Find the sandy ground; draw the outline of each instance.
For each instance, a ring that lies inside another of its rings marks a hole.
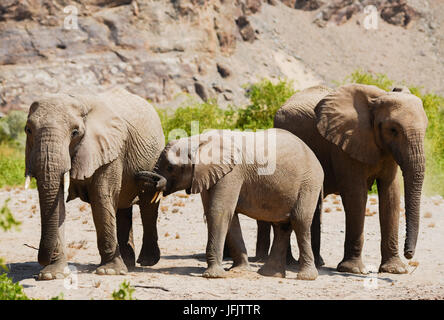
[[[444,257],[443,253],[444,233],[444,200],[440,197],[423,198],[421,226],[416,255],[408,267],[409,274],[399,275],[371,273],[367,275],[355,275],[336,272],[335,267],[342,257],[344,236],[344,215],[340,197],[329,196],[325,201],[322,231],[322,252],[326,265],[319,270],[320,274],[316,281],[296,281],[297,268],[291,266],[285,279],[263,277],[256,273],[262,264],[251,263],[252,270],[238,273],[230,272],[227,279],[206,279],[200,276],[207,266],[204,257],[207,234],[200,197],[177,193],[162,200],[158,224],[161,258],[158,264],[152,267],[140,267],[124,276],[100,276],[93,273],[100,260],[96,243],[96,235],[89,206],[77,199],[67,205],[66,238],[70,268],[76,271],[66,280],[36,281],[35,277],[41,268],[37,262],[37,251],[30,247],[38,247],[40,235],[40,221],[37,190],[1,189],[0,194],[0,206],[7,198],[11,198],[9,206],[16,218],[23,222],[19,230],[0,234],[0,255],[6,259],[10,269],[10,276],[24,286],[27,295],[34,298],[47,299],[63,292],[65,299],[111,299],[111,294],[124,280],[128,280],[135,289],[134,297],[138,299],[375,299],[444,299]],[[380,238],[376,196],[370,196],[365,227],[365,241],[363,259],[368,269],[376,271],[380,262],[379,244]],[[256,221],[244,216],[240,216],[244,237],[250,258],[255,254]],[[137,206],[134,213],[134,229],[137,254],[141,245],[142,227]],[[404,237],[405,219],[401,213],[400,224],[400,247],[402,248]],[[297,258],[297,245],[293,234],[292,239],[293,251]],[[224,260],[225,267],[230,267],[230,260]]]

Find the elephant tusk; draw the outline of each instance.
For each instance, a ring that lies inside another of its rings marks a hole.
[[[30,175],[26,175],[25,184],[24,186],[25,190],[28,190],[31,182],[31,178]]]
[[[155,201],[157,202],[157,198],[159,194],[159,190],[158,192],[157,190],[151,201],[149,202],[152,203]]]
[[[161,191],[158,196],[155,202],[157,203],[158,202],[162,199],[163,199],[163,192]]]
[[[68,192],[70,183],[70,174],[68,170],[64,175],[63,179],[64,189],[64,193],[66,194]]]

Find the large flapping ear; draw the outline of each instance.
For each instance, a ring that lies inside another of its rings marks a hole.
[[[377,163],[382,153],[376,143],[373,127],[373,122],[372,109],[374,101],[380,96],[388,92],[380,89],[375,86],[356,84],[349,84],[341,87],[328,95],[318,103],[315,109],[318,131],[324,138],[338,146],[345,152],[355,159],[368,164],[373,164]]]
[[[193,161],[194,167],[192,180],[191,193],[199,193],[212,187],[220,179],[233,170],[234,166],[241,162],[241,157],[240,150],[231,135],[226,133],[222,135],[222,131],[215,131],[207,135],[201,135],[198,147],[195,151],[191,160]]]
[[[127,137],[127,126],[125,121],[118,114],[114,112],[110,103],[93,97],[83,97],[79,99],[83,105],[85,112],[84,116],[85,126],[85,132],[83,137],[73,154],[71,166],[71,178],[82,180],[91,177],[98,168],[115,160],[121,152]],[[113,102],[118,103],[118,98]]]

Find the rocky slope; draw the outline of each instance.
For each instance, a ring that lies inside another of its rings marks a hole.
[[[230,0],[88,0],[84,1],[52,0],[2,0],[0,4],[0,112],[6,112],[12,108],[26,108],[41,92],[55,92],[83,86],[99,90],[119,84],[161,106],[178,105],[183,99],[181,93],[189,93],[202,99],[217,98],[220,104],[242,104],[246,102],[244,85],[265,77],[275,79],[282,77],[292,78],[297,89],[320,83],[332,84],[359,68],[370,71],[387,73],[390,78],[444,93],[444,81],[441,75],[444,63],[444,1],[410,0]],[[369,29],[366,23],[372,13],[368,5],[376,11],[377,29]]]

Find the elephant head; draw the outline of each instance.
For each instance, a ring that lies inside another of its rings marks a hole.
[[[158,191],[162,191],[165,196],[180,190],[185,190],[189,194],[199,193],[210,188],[220,179],[227,174],[232,171],[238,160],[239,149],[235,147],[235,153],[232,149],[233,144],[229,138],[217,131],[212,131],[207,134],[198,135],[173,141],[168,144],[163,151],[160,156],[155,167],[154,172],[143,172],[139,173],[139,177],[146,183],[156,186]]]
[[[328,95],[318,103],[315,109],[318,132],[326,139],[339,147],[351,157],[361,162],[371,165],[376,165],[384,156],[391,156],[401,168],[404,180],[406,219],[406,237],[404,249],[404,256],[409,259],[413,258],[418,235],[420,211],[420,200],[425,168],[424,143],[425,133],[428,121],[421,100],[404,89],[387,92],[374,86],[355,84],[343,86]]]
[[[25,131],[27,135],[26,144],[26,176],[28,180],[31,175],[36,178],[39,195],[41,218],[41,237],[38,256],[38,260],[41,265],[46,266],[56,259],[63,245],[63,232],[62,227],[65,213],[64,196],[64,189],[67,189],[69,182],[69,174],[72,179],[83,180],[90,178],[97,168],[112,161],[117,158],[124,144],[126,137],[126,123],[96,96],[57,94],[47,96],[32,103],[30,107]]]

